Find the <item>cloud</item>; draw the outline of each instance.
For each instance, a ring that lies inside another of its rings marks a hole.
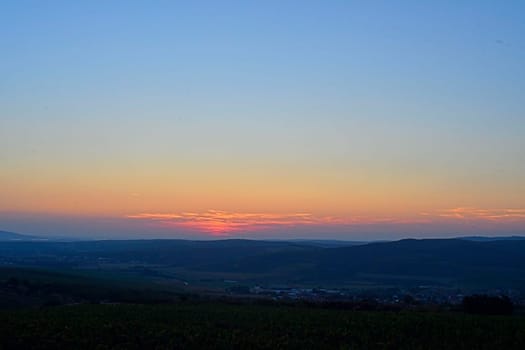
[[[431,213],[426,212],[419,215],[434,217],[447,218],[462,220],[473,220],[502,221],[520,221],[525,220],[525,209],[485,209],[470,207],[460,207],[456,208],[442,210]]]
[[[284,229],[291,230],[295,229],[306,230],[313,229],[321,232],[333,230],[340,232],[364,231],[372,229],[379,230],[385,230],[408,229],[414,226],[432,228],[452,229],[449,225],[459,225],[479,223],[495,224],[503,228],[503,224],[520,225],[525,222],[525,209],[486,209],[463,207],[421,213],[406,217],[389,217],[355,216],[340,217],[332,216],[320,216],[309,213],[254,213],[232,212],[217,210],[210,210],[203,212],[157,213],[150,212],[125,215],[127,219],[139,220],[155,227],[165,229],[177,229],[183,231],[206,233],[216,236],[226,236],[251,232],[269,232]]]
[[[377,225],[395,225],[425,223],[429,220],[422,218],[413,218],[407,219],[403,218],[358,216],[339,217],[333,216],[319,216],[309,213],[254,213],[232,212],[217,210],[209,210],[204,212],[156,213],[142,213],[127,215],[126,218],[149,222],[158,227],[183,229],[204,232],[219,236],[226,236],[232,233],[245,232],[256,232],[273,230],[283,228],[289,228],[307,227],[327,229],[331,228],[346,229]]]
[[[200,213],[193,212],[173,213],[142,213],[125,216],[128,218],[146,220],[152,221],[164,226],[170,226],[209,232],[216,235],[226,235],[231,232],[245,230],[249,231],[257,229],[262,229],[270,227],[279,226],[320,225],[343,223],[341,219],[327,216],[323,217],[316,217],[309,213],[291,213],[287,214],[269,213],[242,213],[213,210]]]

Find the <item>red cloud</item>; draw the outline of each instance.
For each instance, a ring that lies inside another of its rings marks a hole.
[[[434,214],[434,216],[442,217],[446,218],[465,219],[477,219],[495,221],[520,221],[525,219],[525,209],[485,209],[466,207],[459,207],[457,208],[449,209],[440,211]]]
[[[210,210],[202,213],[187,212],[179,213],[141,213],[127,216],[127,218],[149,220],[164,226],[169,226],[193,229],[200,231],[210,232],[215,235],[227,235],[228,233],[242,230],[249,231],[256,229],[262,229],[270,227],[279,226],[318,225],[340,224],[344,223],[343,220],[333,217],[316,217],[309,213],[293,213],[287,214],[265,213],[239,213],[214,210]]]
[[[149,222],[157,226],[168,227],[204,232],[218,236],[225,236],[237,232],[262,231],[280,227],[315,226],[325,227],[334,226],[351,228],[373,225],[406,225],[419,224],[438,225],[444,221],[452,220],[459,223],[479,221],[495,223],[515,223],[525,222],[525,209],[490,209],[468,208],[455,208],[423,213],[417,216],[403,218],[373,217],[349,217],[317,216],[310,213],[249,213],[231,212],[216,210],[210,210],[203,212],[159,213],[142,213],[127,215],[127,218]]]

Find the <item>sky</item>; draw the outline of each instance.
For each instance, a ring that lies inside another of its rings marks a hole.
[[[0,2],[0,230],[42,235],[94,238],[306,238],[364,240],[422,237],[525,234],[525,1],[190,1],[44,1],[8,0]]]

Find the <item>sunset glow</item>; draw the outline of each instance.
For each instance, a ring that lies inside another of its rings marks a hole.
[[[259,231],[266,228],[309,225],[338,225],[343,223],[342,219],[338,219],[331,217],[316,217],[308,213],[277,214],[263,213],[233,213],[214,210],[210,210],[202,213],[161,214],[147,213],[126,216],[133,219],[149,220],[162,226],[177,228],[187,228],[207,232],[214,235],[226,235],[234,232]]]
[[[418,217],[406,218],[338,217],[329,216],[325,217],[319,217],[309,213],[278,214],[274,213],[237,213],[214,210],[210,210],[202,213],[187,212],[181,213],[142,213],[129,215],[125,218],[145,221],[157,227],[170,228],[175,231],[188,229],[206,233],[216,236],[228,236],[236,233],[263,232],[269,229],[277,229],[286,230],[286,228],[305,226],[315,226],[325,228],[330,226],[351,229],[351,226],[371,226],[381,224],[399,225],[408,224],[438,224],[444,220],[451,220],[456,223],[469,222],[482,223],[486,221],[498,224],[518,223],[525,224],[525,209],[501,209],[495,210],[471,208],[456,208],[437,211],[433,213],[420,213]]]
[[[232,4],[179,2],[126,3],[73,2],[64,7],[55,2],[26,6],[13,0],[0,11],[0,41],[3,46],[0,69],[0,230],[62,236],[197,238],[216,237],[307,237],[349,239],[452,236],[482,232],[489,235],[525,234],[525,111],[523,101],[525,86],[525,24],[522,5],[487,3],[473,5],[439,2],[424,5],[339,2],[330,7],[320,3],[261,2]]]

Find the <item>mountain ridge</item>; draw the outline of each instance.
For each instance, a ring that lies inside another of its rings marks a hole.
[[[0,241],[27,241],[42,240],[46,240],[46,238],[39,237],[23,234],[21,234],[13,232],[0,230]]]

